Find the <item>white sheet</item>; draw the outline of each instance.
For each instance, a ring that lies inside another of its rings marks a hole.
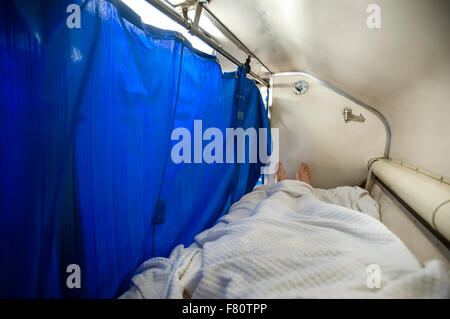
[[[260,187],[233,205],[228,213],[212,228],[198,235],[194,244],[187,248],[180,246],[176,247],[169,258],[154,258],[144,263],[132,279],[130,290],[124,294],[123,298],[370,298],[449,298],[450,279],[447,272],[439,261],[430,261],[423,267],[398,238],[378,221],[378,205],[365,191],[357,187],[345,187],[328,190],[317,190],[304,183],[288,180],[268,187]],[[381,288],[369,288],[367,284],[371,267],[379,267]]]

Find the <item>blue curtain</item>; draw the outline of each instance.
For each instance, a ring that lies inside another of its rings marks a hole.
[[[0,175],[0,297],[26,297],[69,298],[73,297],[106,298],[115,297],[126,289],[128,281],[140,263],[154,256],[167,256],[178,243],[189,245],[200,231],[213,225],[220,216],[226,213],[230,205],[252,189],[258,180],[261,163],[174,163],[171,159],[171,149],[177,141],[170,140],[173,128],[186,127],[194,137],[194,120],[201,120],[204,129],[214,126],[224,132],[227,127],[257,128],[269,126],[260,94],[254,83],[246,78],[244,67],[235,73],[223,74],[214,56],[206,55],[192,48],[179,34],[129,22],[129,12],[117,10],[113,4],[102,0],[80,1],[49,2],[43,1],[26,1],[0,2],[0,118],[1,140]],[[71,2],[81,6],[81,28],[68,29],[66,8]],[[66,267],[76,263],[81,269],[81,288],[68,289]]]

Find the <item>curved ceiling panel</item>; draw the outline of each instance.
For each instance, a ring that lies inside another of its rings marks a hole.
[[[449,105],[450,97],[450,0],[308,0],[211,0],[209,7],[229,29],[239,37],[273,72],[292,71],[306,71],[381,111],[390,123],[392,131],[392,155],[427,169],[450,177],[450,161],[443,158],[450,158],[450,146],[446,138],[450,135],[450,109]],[[372,29],[367,27],[366,21],[370,14],[366,8],[374,2],[381,8],[381,27]]]

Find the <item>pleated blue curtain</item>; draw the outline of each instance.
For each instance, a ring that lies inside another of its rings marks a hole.
[[[63,190],[61,178],[63,151],[73,105],[69,105],[68,99],[51,96],[53,90],[62,90],[70,84],[59,81],[52,83],[51,63],[58,64],[58,60],[52,61],[48,54],[52,45],[49,39],[49,28],[56,27],[43,18],[51,16],[51,11],[43,11],[38,2],[16,3],[23,10],[18,10],[13,2],[1,1],[0,6],[0,126],[1,152],[0,179],[1,183],[0,200],[0,293],[1,297],[57,297],[61,295],[57,257],[57,244],[55,240],[57,233],[56,194],[61,194]],[[59,70],[62,79],[67,77],[67,70],[63,68]],[[72,210],[75,206],[67,204],[65,211]],[[73,85],[77,85],[75,78]]]
[[[203,131],[213,127],[221,130],[223,138],[223,162],[206,164],[202,158],[202,163],[195,163],[195,154],[191,154],[191,162],[176,164],[168,158],[162,189],[159,200],[162,204],[161,218],[163,222],[156,224],[153,229],[155,241],[152,255],[156,256],[169,254],[173,247],[178,244],[190,245],[199,232],[214,225],[218,218],[225,214],[233,203],[252,190],[258,181],[263,164],[260,160],[255,163],[250,163],[249,158],[250,143],[257,143],[257,140],[250,141],[246,140],[247,145],[245,153],[246,159],[245,163],[237,163],[236,155],[232,163],[227,163],[225,158],[226,142],[226,128],[241,128],[245,130],[249,128],[269,128],[268,117],[259,91],[254,82],[246,78],[244,69],[240,67],[238,72],[226,73],[220,79],[220,69],[216,63],[203,64],[206,72],[219,74],[216,82],[205,82],[203,76],[193,76],[198,70],[189,70],[189,58],[199,59],[199,57],[186,54],[182,57],[186,64],[182,68],[180,83],[179,99],[177,104],[174,128],[181,127],[189,129],[191,139],[195,140],[194,120],[201,120]],[[244,98],[240,109],[244,114],[240,120],[237,115],[238,104],[237,95]],[[266,147],[270,155],[270,134],[269,132]],[[201,145],[202,151],[211,140],[204,140]],[[186,82],[191,83],[197,89],[193,90]],[[237,139],[234,148],[236,153]],[[173,140],[172,146],[178,142]],[[259,151],[258,143],[255,150]]]
[[[218,217],[225,214],[231,204],[253,188],[258,179],[261,164],[193,163],[174,164],[169,151],[176,142],[171,140],[172,128],[186,127],[194,137],[193,120],[201,120],[204,128],[215,127],[225,132],[226,127],[268,127],[267,116],[258,90],[252,81],[245,79],[245,70],[223,75],[214,57],[199,53],[177,34],[147,26],[137,27],[122,17],[111,3],[102,0],[53,2],[39,1],[0,2],[0,121],[1,127],[0,186],[0,297],[101,298],[115,297],[127,288],[127,282],[140,263],[154,256],[167,256],[177,244],[189,245],[196,234],[215,223]],[[66,7],[77,2],[81,8],[81,29],[69,29],[66,25]],[[66,267],[76,263],[81,269],[81,288],[68,289]],[[245,109],[245,118],[237,119],[237,96],[239,92],[246,99],[238,108]]]
[[[90,297],[114,297],[120,288],[118,284],[126,280],[140,263],[149,257],[144,251],[151,237],[150,226],[160,187],[164,177],[163,173],[170,146],[170,137],[180,84],[179,80],[185,45],[169,32],[159,32],[148,29],[147,33],[118,17],[114,8],[110,6],[111,11],[101,20],[103,24],[94,58],[96,62],[88,75],[79,116],[75,145],[77,187],[81,214],[81,222],[86,280],[88,285],[83,293]]]
[[[231,110],[230,123],[230,127],[246,130],[253,127],[257,132],[257,138],[260,138],[259,128],[264,129],[267,135],[261,140],[263,143],[252,141],[256,144],[255,148],[258,154],[271,155],[271,142],[270,125],[267,112],[259,90],[253,81],[246,78],[246,70],[240,67],[236,73],[224,73],[224,99],[226,104]],[[243,195],[253,190],[261,174],[261,168],[264,164],[267,158],[258,158],[258,162],[252,163],[249,158],[249,150],[252,146],[248,146],[246,150],[244,163],[234,165],[236,171],[233,183],[233,193],[232,202],[238,201]],[[241,97],[236,100],[236,96]]]
[[[185,128],[189,130],[192,143],[190,159],[191,163],[182,163],[176,164],[168,155],[165,176],[159,199],[163,206],[162,211],[158,211],[162,216],[163,223],[156,223],[153,230],[155,239],[153,255],[167,255],[176,244],[182,243],[186,245],[191,243],[194,236],[207,227],[212,226],[219,216],[226,212],[227,203],[231,202],[230,191],[232,187],[229,176],[232,172],[233,164],[218,163],[204,164],[203,157],[203,143],[199,145],[197,152],[200,156],[201,163],[196,163],[195,154],[194,139],[202,141],[203,131],[209,128],[218,128],[223,134],[228,124],[224,116],[228,109],[228,105],[224,105],[222,73],[220,67],[215,60],[194,54],[191,50],[185,47],[180,78],[180,87],[175,119],[174,128]],[[194,124],[196,120],[201,121],[202,131],[194,132]],[[171,147],[175,145],[178,141],[172,141]]]

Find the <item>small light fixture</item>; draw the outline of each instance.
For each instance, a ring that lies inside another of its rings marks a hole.
[[[302,80],[295,82],[293,86],[293,90],[295,94],[300,95],[304,94],[307,92],[308,88],[308,84],[306,81]]]

